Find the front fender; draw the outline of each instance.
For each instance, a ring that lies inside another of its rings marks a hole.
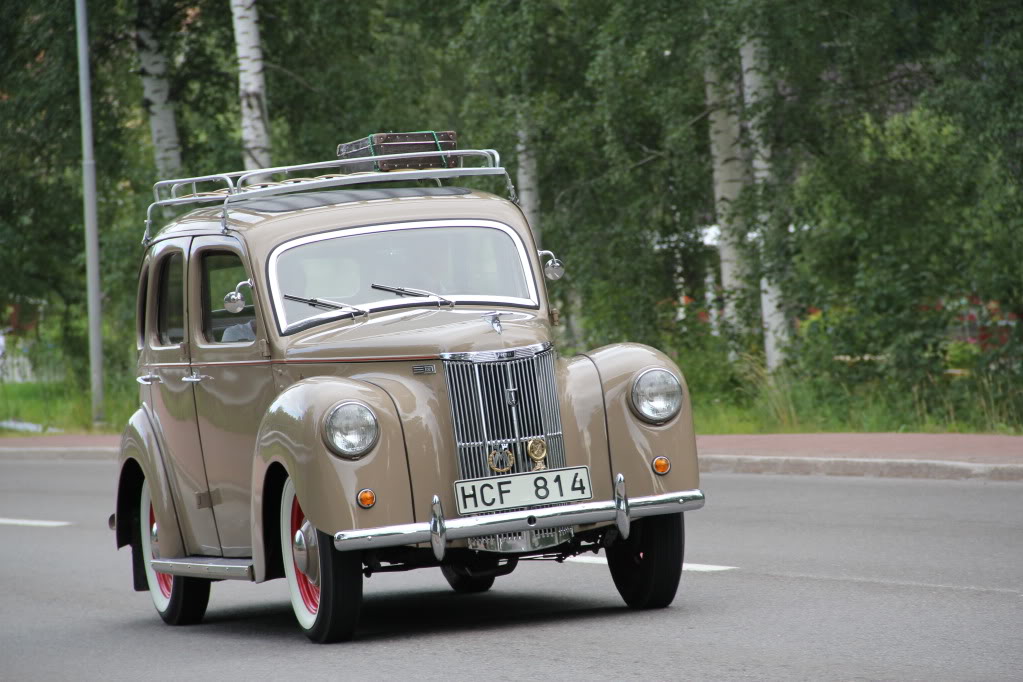
[[[699,472],[689,392],[682,373],[672,360],[656,349],[639,344],[625,343],[607,346],[585,353],[596,366],[603,391],[612,472],[624,474],[628,496],[646,496],[699,488]],[[642,371],[650,368],[662,368],[670,370],[679,378],[683,388],[683,403],[679,415],[663,425],[649,424],[636,417],[629,404],[632,381]],[[665,475],[657,475],[652,468],[651,461],[660,454],[671,459],[671,470]]]
[[[266,542],[273,542],[264,532],[264,526],[274,526],[279,500],[267,498],[267,491],[275,491],[280,486],[270,485],[273,470],[279,465],[293,481],[299,502],[305,515],[316,528],[331,535],[339,531],[409,522],[413,519],[411,489],[401,422],[391,397],[378,386],[347,378],[323,376],[301,380],[281,392],[270,406],[260,425],[252,471],[251,519],[254,567],[257,582],[266,575]],[[359,460],[348,460],[335,456],[322,440],[322,423],[325,413],[337,402],[348,399],[358,400],[371,408],[376,416],[380,431],[379,440],[372,450]],[[370,509],[361,509],[356,500],[357,492],[368,487],[376,493],[377,503]]]

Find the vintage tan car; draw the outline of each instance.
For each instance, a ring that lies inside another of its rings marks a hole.
[[[345,160],[159,182],[148,218],[138,286],[137,344],[140,404],[122,435],[114,528],[118,547],[130,546],[135,590],[150,592],[160,617],[174,625],[202,620],[213,581],[286,579],[299,626],[312,641],[349,640],[358,625],[364,575],[438,567],[457,592],[482,592],[525,557],[563,558],[603,550],[617,588],[630,608],[658,608],[672,603],[681,575],[684,543],[683,512],[703,507],[689,397],[682,374],[671,360],[653,347],[624,343],[563,357],[554,345],[557,311],[551,308],[544,278],[560,278],[563,265],[548,252],[540,252],[517,204],[493,194],[442,184],[443,178],[507,175],[493,149],[446,151],[440,167],[420,162],[398,171],[346,173]],[[150,234],[154,212],[189,204],[204,204]],[[377,156],[401,160],[412,153]]]

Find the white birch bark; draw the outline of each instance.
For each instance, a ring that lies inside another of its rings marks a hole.
[[[239,70],[239,90],[241,109],[241,127],[244,163],[247,170],[271,167],[271,143],[262,54],[256,0],[231,0],[231,7]]]
[[[542,248],[539,208],[538,177],[536,158],[533,150],[531,137],[527,124],[521,123],[517,133],[517,155],[518,161],[516,177],[519,204],[533,232],[534,239],[538,248]]]
[[[735,301],[736,294],[743,288],[745,274],[741,257],[740,245],[745,238],[746,228],[741,216],[733,208],[746,182],[747,166],[743,153],[739,116],[734,110],[741,98],[737,83],[731,84],[721,83],[719,74],[708,66],[704,73],[706,98],[709,111],[710,148],[712,159],[716,218],[720,233],[718,244],[721,264],[722,287],[725,291],[723,318],[725,324],[735,326],[739,324]]]
[[[762,113],[760,109],[768,94],[766,52],[761,41],[755,37],[744,41],[740,47],[740,53],[743,76],[743,96],[748,113],[749,135],[752,154],[752,177],[754,185],[761,189],[771,178],[771,149],[764,136]],[[788,331],[781,305],[781,292],[777,284],[763,277],[760,284],[762,324],[764,329],[766,366],[769,371],[775,370],[783,361],[783,349],[788,339]],[[758,214],[758,222],[762,231],[766,229],[769,217],[762,209]]]
[[[180,176],[181,164],[181,151],[176,121],[176,113],[170,98],[170,85],[167,77],[168,59],[153,36],[151,30],[141,22],[136,32],[136,48],[139,60],[143,88],[144,104],[148,114],[156,167],[160,179],[167,179]]]

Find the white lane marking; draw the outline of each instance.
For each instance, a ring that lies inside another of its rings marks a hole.
[[[704,572],[713,572],[734,570],[739,567],[701,564],[683,563],[683,571]],[[606,565],[607,561],[606,557],[593,555],[581,555],[566,559],[566,561],[581,563]]]
[[[706,572],[717,572],[724,571],[735,570],[739,567],[717,565],[683,563],[683,571]]]
[[[0,525],[10,525],[36,527],[61,527],[71,525],[71,522],[61,521],[39,520],[4,518],[0,518]]]

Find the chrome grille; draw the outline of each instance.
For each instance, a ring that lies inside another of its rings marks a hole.
[[[490,469],[487,456],[493,451],[510,450],[514,457],[514,466],[507,474],[529,472],[534,466],[527,454],[527,443],[534,438],[543,438],[547,444],[546,468],[567,467],[555,376],[554,352],[549,343],[543,345],[504,351],[453,354],[444,357],[444,366],[452,413],[458,457],[459,479],[472,479],[503,475]],[[558,545],[572,538],[572,528],[553,528],[469,539],[471,549],[504,552],[529,551]]]
[[[526,451],[527,442],[535,438],[544,438],[548,449],[546,464],[548,468],[566,467],[562,428],[555,381],[554,351],[545,345],[542,350],[531,356],[507,360],[446,360],[444,364],[455,432],[460,479],[474,479],[498,475],[488,467],[489,452],[507,449],[513,453],[515,464],[510,473],[522,473],[533,469]],[[484,357],[491,358],[495,353],[488,353]],[[523,353],[521,349],[507,353]]]

